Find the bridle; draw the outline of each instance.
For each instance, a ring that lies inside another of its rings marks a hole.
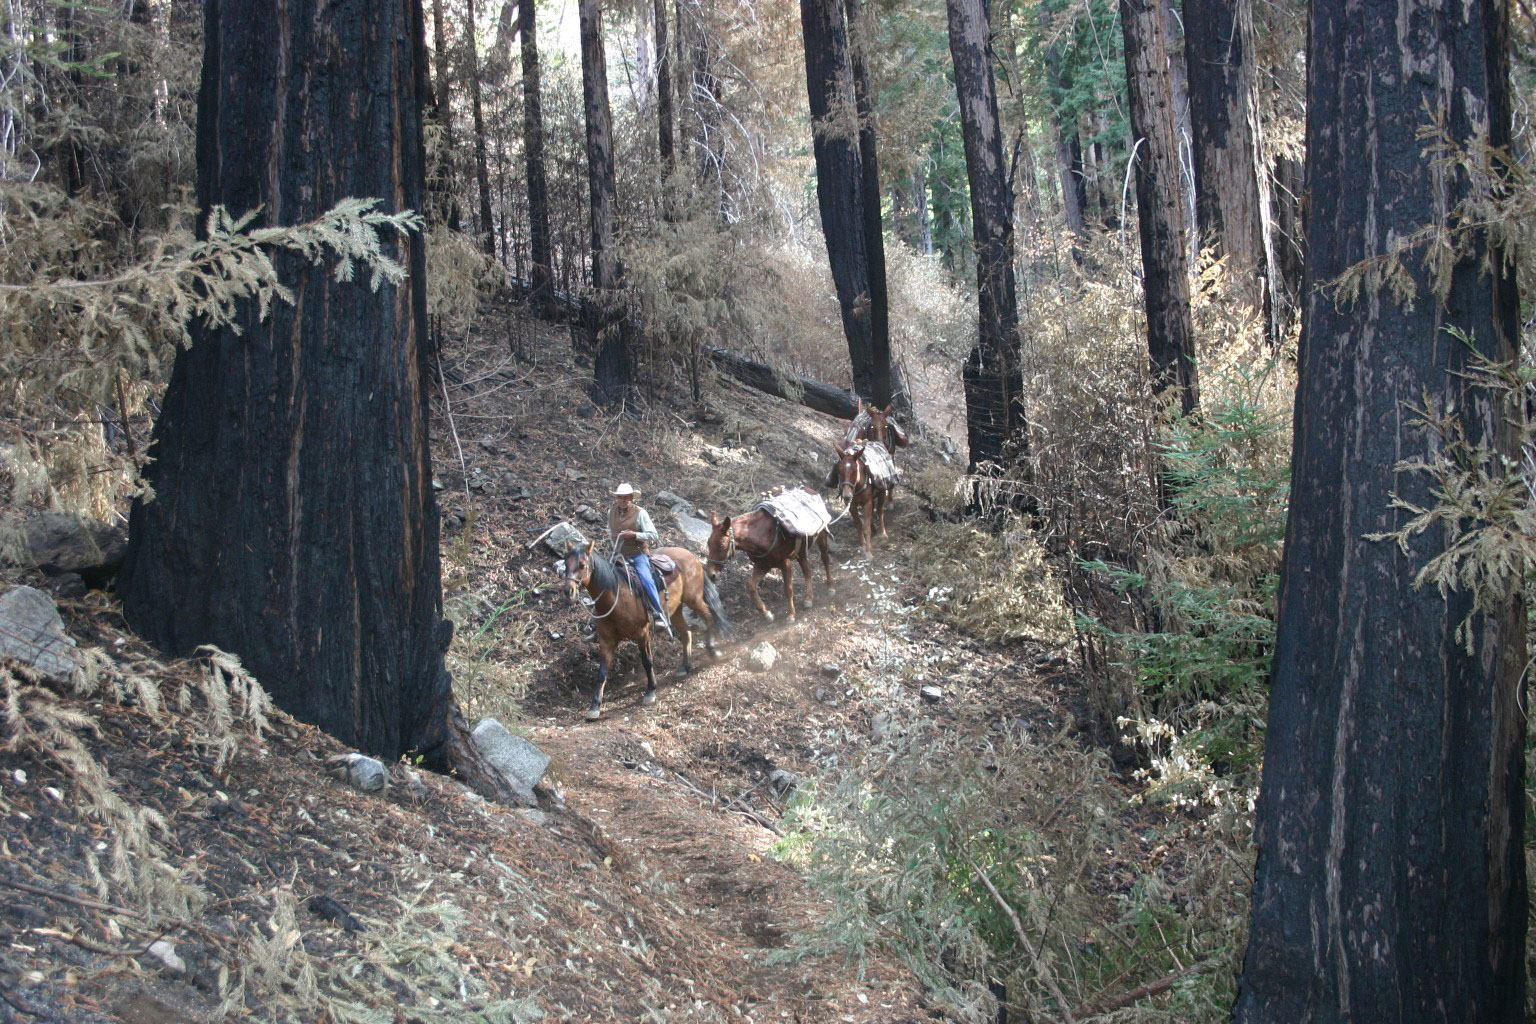
[[[726,530],[726,549],[723,557],[717,559],[711,556],[706,555],[706,564],[722,568],[727,564],[737,551],[737,545],[734,534],[734,521]]]
[[[605,612],[598,614],[595,609],[602,595],[593,599],[593,603],[586,608],[590,619],[596,621],[604,619],[612,615],[619,605],[619,596],[616,592],[611,595],[610,608]],[[567,583],[584,590],[589,584],[592,578],[592,572],[589,552],[583,563],[586,572],[585,579],[579,579],[571,574],[568,566],[565,578]]]

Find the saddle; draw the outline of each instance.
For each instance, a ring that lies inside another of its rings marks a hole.
[[[669,584],[676,579],[678,572],[678,567],[674,559],[669,556],[657,553],[653,553],[648,556],[652,572],[652,576],[658,591],[664,598]],[[634,572],[633,564],[628,558],[622,560],[626,574]]]

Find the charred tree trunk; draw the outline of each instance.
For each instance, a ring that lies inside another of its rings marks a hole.
[[[1188,60],[1199,232],[1202,244],[1228,258],[1231,269],[1243,283],[1243,293],[1253,308],[1269,315],[1271,304],[1269,282],[1279,273],[1269,230],[1268,174],[1265,166],[1254,78],[1251,0],[1185,0],[1186,52]]]
[[[1434,453],[1437,439],[1416,426],[1418,407],[1454,422],[1500,476],[1520,458],[1517,437],[1522,403],[1484,388],[1464,373],[1480,355],[1505,366],[1518,361],[1519,329],[1514,269],[1487,235],[1466,237],[1443,279],[1409,252],[1390,285],[1373,272],[1355,302],[1345,304],[1328,284],[1364,262],[1385,259],[1397,240],[1452,219],[1459,203],[1483,185],[1427,161],[1419,132],[1433,113],[1456,146],[1478,139],[1507,153],[1511,121],[1506,4],[1415,0],[1357,5],[1320,0],[1311,7],[1307,100],[1308,255],[1291,492],[1261,797],[1256,818],[1257,859],[1250,936],[1234,1017],[1237,1024],[1432,1021],[1516,1022],[1525,1020],[1527,897],[1523,850],[1525,617],[1517,578],[1500,590],[1484,577],[1478,602],[1465,590],[1415,585],[1415,574],[1450,543],[1438,525],[1399,545],[1369,538],[1404,527],[1415,507],[1441,504],[1429,474],[1398,471],[1399,460]],[[1407,279],[1418,294],[1408,303],[1395,290]]]
[[[858,125],[848,117],[857,109],[852,80],[848,42],[840,0],[800,0],[805,51],[808,95],[812,122],[818,203],[830,267],[837,293],[851,365],[854,391],[873,400],[875,392],[873,314],[862,166]]]
[[[490,197],[489,175],[481,92],[481,78],[475,38],[476,28],[475,6],[473,0],[466,0],[467,18],[466,42],[473,123],[477,189],[479,196],[479,222],[477,230],[485,253],[492,258],[496,256],[495,234]]]
[[[992,60],[989,20],[984,0],[947,0],[949,39],[963,130],[976,254],[980,333],[962,371],[966,398],[970,472],[982,474],[1028,467],[1028,429],[1022,401],[1019,325],[1014,267],[1013,198],[1004,159]]]
[[[1277,336],[1286,333],[1297,317],[1306,260],[1306,245],[1303,203],[1305,192],[1304,164],[1299,160],[1279,154],[1275,159],[1275,168],[1270,190],[1273,232],[1272,237],[1276,260],[1276,275],[1271,278],[1273,318]]]
[[[591,254],[593,301],[587,304],[589,339],[597,353],[594,365],[594,399],[603,406],[623,405],[631,396],[633,377],[629,323],[623,299],[623,270],[617,254],[617,198],[611,122],[599,0],[580,0],[579,7],[591,223]]]
[[[767,364],[756,362],[717,348],[705,346],[703,350],[716,366],[741,382],[759,391],[803,405],[813,410],[844,419],[853,419],[859,411],[859,396],[850,391],[807,378],[798,377],[782,373]]]
[[[919,251],[928,256],[933,255],[934,247],[931,215],[926,178],[923,166],[915,163],[910,172],[911,179],[916,233]]]
[[[1172,76],[1165,38],[1167,0],[1120,0],[1136,175],[1137,214],[1142,254],[1144,295],[1153,388],[1158,395],[1175,388],[1182,412],[1189,416],[1199,405],[1185,237],[1185,220],[1181,190]]]
[[[671,78],[671,55],[668,38],[668,24],[666,0],[654,0],[654,33],[657,68],[658,151],[664,180],[670,178],[675,168],[675,160],[673,118],[673,88]]]
[[[545,165],[544,134],[540,86],[540,65],[537,45],[536,6],[533,0],[519,0],[518,15],[524,110],[524,142],[529,222],[531,302],[535,310],[547,309],[553,294],[553,281],[548,190]]]
[[[870,317],[870,390],[866,397],[882,408],[900,398],[904,415],[911,419],[911,401],[903,389],[893,388],[889,322],[889,305],[881,207],[881,190],[878,166],[876,123],[866,58],[868,27],[864,22],[863,0],[844,0],[848,39],[849,62],[858,116],[858,133],[862,188],[863,223],[868,281]]]
[[[1086,233],[1086,196],[1082,150],[1075,114],[1069,122],[1059,109],[1053,113],[1057,139],[1057,155],[1064,213],[1068,228],[1081,239]],[[1060,54],[1054,46],[1045,51],[1046,70],[1057,90],[1064,91],[1067,84],[1061,66]],[[1079,247],[1074,244],[1074,255],[1078,255]]]
[[[274,257],[295,303],[275,303],[265,321],[250,304],[229,328],[193,327],[197,343],[178,352],[145,473],[156,498],[135,502],[119,589],[125,616],[140,634],[170,654],[187,655],[207,643],[236,654],[283,708],[350,744],[392,760],[409,749],[441,751],[455,742],[444,730],[458,715],[444,661],[452,625],[442,618],[437,513],[431,483],[424,257],[420,239],[383,241],[409,271],[409,280],[374,292],[365,281],[337,282],[333,270],[284,253]],[[262,5],[207,0],[198,133],[198,204],[242,211],[260,208],[259,222],[280,226],[312,219],[346,196],[380,196],[386,210],[421,208],[425,161],[419,113],[427,83],[420,3],[334,5],[296,0],[279,17]]]
[[[461,230],[461,213],[457,197],[453,155],[456,151],[451,108],[450,78],[442,0],[432,0],[435,66],[434,89],[430,92],[431,114],[442,130],[442,153],[434,167],[429,168],[428,184],[435,196],[434,204],[447,227],[454,232]]]

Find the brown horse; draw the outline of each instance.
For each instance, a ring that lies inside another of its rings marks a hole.
[[[567,547],[564,577],[569,598],[575,603],[582,588],[595,600],[591,610],[599,645],[601,668],[586,717],[590,722],[600,718],[604,690],[618,645],[629,639],[638,645],[648,684],[640,703],[649,704],[655,701],[657,685],[651,655],[652,618],[644,597],[629,570],[617,567],[605,557],[592,551],[590,545],[582,542]],[[717,654],[716,635],[726,639],[731,632],[717,591],[697,557],[683,548],[665,547],[655,553],[670,557],[677,567],[662,599],[674,631],[683,648],[682,675],[691,672],[692,634],[682,612],[685,606],[694,610],[707,624],[706,642],[711,654]]]
[[[888,404],[883,410],[872,404],[860,400],[858,412],[845,428],[842,448],[861,441],[874,440],[882,444],[889,453],[894,453],[894,447],[908,447],[910,438],[894,417],[894,404]],[[829,470],[821,486],[829,488],[837,486],[837,468],[835,463]],[[893,498],[894,494],[887,494],[887,502]]]
[[[847,504],[859,531],[862,547],[867,555],[873,556],[872,534],[875,518],[879,520],[879,533],[882,538],[888,538],[885,522],[885,511],[893,486],[888,482],[877,480],[871,472],[866,460],[865,442],[860,441],[850,445],[840,445],[834,441],[832,446],[839,459],[835,467],[839,494]]]
[[[889,404],[882,410],[871,404],[865,405],[861,403],[861,413],[867,414],[869,423],[857,431],[850,441],[865,440],[875,440],[885,446],[888,451],[894,452],[894,447],[907,447],[909,443],[908,435],[895,419],[893,404]]]
[[[747,555],[753,568],[747,584],[756,609],[771,623],[775,617],[765,606],[758,588],[759,580],[774,568],[782,572],[789,621],[796,622],[796,616],[791,561],[798,561],[805,584],[805,604],[808,609],[814,607],[814,583],[806,552],[813,539],[818,545],[829,590],[834,588],[826,530],[821,531],[812,538],[787,533],[768,510],[760,508],[733,518],[711,514],[712,531],[707,544],[709,574],[715,577],[737,551]]]

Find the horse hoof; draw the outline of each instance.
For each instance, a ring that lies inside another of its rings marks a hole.
[[[796,623],[797,619],[795,615],[789,615],[787,618],[787,623],[792,624]]]
[[[765,619],[768,623],[772,623],[775,621],[775,617],[772,613],[768,611],[764,611],[763,615]]]
[[[596,721],[600,719],[601,715],[601,709],[598,707],[591,707],[586,713],[585,717],[587,721]]]
[[[651,705],[656,701],[657,697],[655,691],[648,691],[643,694],[640,703],[643,705]]]

